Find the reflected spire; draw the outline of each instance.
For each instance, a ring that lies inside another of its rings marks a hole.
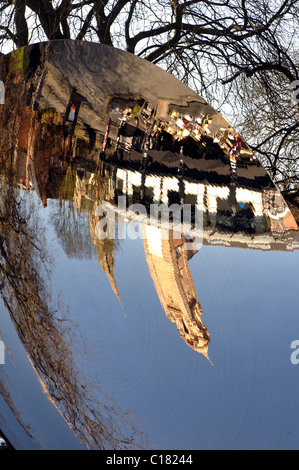
[[[150,273],[154,283],[159,299],[167,317],[176,324],[179,333],[188,346],[204,356],[209,360],[208,349],[210,340],[210,336],[206,327],[201,318],[203,313],[202,308],[198,299],[192,275],[188,265],[188,261],[197,251],[195,246],[193,251],[186,249],[186,240],[182,236],[172,232],[167,233],[156,227],[143,225],[144,245],[146,258]]]
[[[90,231],[93,243],[96,248],[98,261],[102,269],[105,273],[109,281],[110,285],[120,304],[122,307],[122,304],[118,289],[117,283],[115,277],[115,269],[114,246],[114,240],[105,239],[100,241],[95,234],[96,230],[96,225],[98,221],[99,217],[94,216],[90,215]]]
[[[98,174],[92,173],[81,170],[76,172],[73,194],[75,205],[78,213],[81,214],[85,212],[89,214],[90,233],[94,247],[96,248],[97,256],[100,265],[109,280],[110,285],[120,304],[122,306],[121,300],[118,289],[115,277],[115,263],[114,252],[115,244],[114,240],[107,239],[101,240],[96,236],[96,227],[100,218],[95,214],[98,201],[106,196],[105,186],[105,182],[101,182]]]

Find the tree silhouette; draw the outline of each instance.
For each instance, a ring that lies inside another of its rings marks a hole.
[[[138,430],[130,413],[120,410],[112,398],[107,396],[98,389],[98,382],[96,392],[77,369],[73,351],[73,346],[69,332],[71,328],[71,316],[60,300],[52,297],[49,279],[52,267],[52,255],[47,250],[43,227],[38,218],[38,211],[29,193],[20,191],[16,185],[13,176],[2,175],[1,182],[0,215],[0,279],[1,297],[9,313],[21,341],[26,349],[44,391],[77,436],[89,449],[134,449],[142,447],[146,439]],[[10,397],[7,404],[14,410],[13,401]],[[27,429],[26,423],[22,423],[21,417],[17,415],[19,422]],[[10,394],[3,388],[6,398]],[[102,397],[101,402],[95,397]]]

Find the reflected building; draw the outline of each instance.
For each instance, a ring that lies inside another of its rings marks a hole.
[[[107,445],[132,448],[135,444],[125,439],[127,428],[118,433],[117,409],[106,407],[105,412],[109,415],[107,425],[100,406],[87,400],[85,390],[78,382],[70,348],[56,323],[48,304],[47,284],[39,272],[47,259],[41,233],[34,235],[29,218],[24,218],[14,189],[19,186],[36,192],[45,208],[50,198],[60,202],[57,207],[67,201],[76,212],[75,216],[88,215],[87,230],[77,238],[69,236],[78,219],[63,211],[57,215],[64,218],[61,231],[57,230],[57,237],[64,238],[62,245],[69,258],[84,250],[84,236],[88,236],[96,252],[98,261],[108,280],[117,299],[121,303],[115,272],[117,240],[98,236],[97,226],[100,218],[97,214],[97,206],[105,201],[116,213],[120,196],[126,199],[126,209],[136,202],[146,209],[146,220],[141,226],[146,261],[162,308],[188,346],[209,359],[210,334],[202,320],[203,314],[189,264],[197,252],[196,246],[190,247],[184,234],[171,230],[165,234],[163,227],[147,224],[152,204],[191,208],[191,225],[195,223],[194,215],[198,210],[202,219],[202,236],[204,244],[251,249],[292,251],[299,248],[299,231],[293,216],[281,195],[249,147],[218,112],[185,85],[152,64],[113,48],[75,41],[54,41],[28,47],[0,59],[0,73],[5,85],[5,105],[0,108],[0,134],[1,168],[7,194],[3,190],[3,246],[10,249],[2,261],[7,268],[3,279],[10,284],[3,296],[21,340],[26,346],[32,364],[48,397],[82,439],[94,448]],[[136,215],[127,213],[128,222]],[[69,221],[74,225],[65,228]]]
[[[96,227],[98,220],[98,216],[90,215],[90,233],[92,240],[97,252],[97,257],[100,265],[107,277],[111,287],[119,302],[121,305],[121,300],[118,289],[115,277],[115,259],[114,255],[115,245],[115,241],[111,239],[106,238],[100,241],[96,234]]]
[[[98,168],[111,180],[109,194],[114,200],[120,195],[126,196],[128,204],[135,201],[148,207],[151,203],[195,205],[202,212],[205,232],[204,237],[206,243],[243,244],[252,247],[255,243],[272,250],[276,235],[288,242],[289,249],[298,244],[298,227],[277,189],[249,147],[220,114],[184,84],[151,64],[138,61],[139,73],[134,81],[119,66],[135,68],[137,59],[122,52],[93,44],[85,44],[78,41],[53,41],[48,43],[36,44],[1,59],[1,75],[5,77],[7,110],[1,117],[3,154],[10,155],[20,178],[30,188],[35,188],[46,206],[48,197],[52,197],[56,181],[65,174],[68,165],[93,172]],[[276,201],[269,210],[269,194],[275,195]],[[76,57],[76,68],[71,60],[66,57]],[[105,80],[98,80],[98,76],[106,76]]]
[[[208,358],[208,348],[210,337],[207,329],[202,321],[202,308],[198,299],[192,275],[188,265],[189,260],[198,252],[195,244],[192,249],[186,247],[186,241],[184,237],[164,232],[159,228],[144,224],[142,228],[145,255],[151,277],[164,312],[171,322],[176,323],[179,334],[192,349]],[[121,300],[115,277],[115,240],[107,238],[99,239],[97,232],[97,224],[100,218],[96,213],[96,209],[101,200],[96,198],[93,211],[89,212],[90,226],[90,232],[94,246],[96,247],[99,264],[107,276],[112,289],[121,304]],[[75,191],[76,197],[76,208],[82,212],[82,203],[88,195],[90,196],[96,183],[96,176],[86,172],[82,178],[77,178]],[[107,180],[107,189],[110,187]]]
[[[174,237],[173,233],[163,234],[160,229],[146,225],[143,226],[145,256],[154,285],[160,301],[165,313],[171,322],[176,323],[179,334],[192,349],[208,358],[208,347],[210,340],[210,336],[207,329],[201,319],[203,312],[197,296],[192,275],[187,262],[195,255],[197,251],[194,245],[194,250],[186,249],[186,240],[182,237]]]
[[[179,334],[189,346],[197,352],[202,354],[209,359],[208,348],[210,337],[206,327],[202,321],[202,308],[198,299],[192,275],[188,265],[189,260],[197,253],[196,246],[186,249],[186,239],[181,236],[165,233],[159,228],[144,224],[142,228],[145,256],[155,288],[163,309],[170,321],[176,324]],[[115,258],[114,251],[116,241],[108,238],[100,239],[97,235],[97,224],[100,218],[96,213],[96,209],[101,200],[97,197],[95,189],[97,176],[85,171],[83,176],[77,178],[75,190],[77,210],[81,212],[83,202],[87,197],[92,207],[91,194],[95,197],[93,211],[89,211],[90,227],[90,232],[94,246],[96,247],[99,264],[107,276],[112,289],[121,304],[121,300],[115,278]],[[108,192],[111,181],[106,180],[106,187]],[[106,201],[110,194],[106,193]]]
[[[169,208],[173,203],[181,206],[188,205],[198,210],[202,217],[203,225],[203,244],[217,244],[225,246],[270,250],[292,250],[299,248],[299,235],[297,223],[279,191],[274,187],[269,185],[259,188],[255,184],[255,179],[243,181],[243,185],[227,179],[220,170],[217,182],[210,182],[206,176],[199,177],[201,162],[194,164],[198,171],[185,170],[183,178],[179,175],[159,166],[155,166],[153,161],[146,171],[133,165],[131,160],[113,162],[111,158],[103,162],[101,169],[102,173],[109,180],[107,201],[111,201],[116,207],[119,196],[126,196],[127,205],[138,203],[144,204],[148,209],[149,217],[151,204],[157,205],[164,204]],[[217,172],[217,168],[213,166],[213,173]]]
[[[107,181],[99,180],[94,173],[80,169],[76,171],[73,196],[74,198],[74,204],[79,215],[84,214],[88,214],[89,218],[90,235],[97,254],[98,261],[102,269],[106,275],[113,291],[121,305],[121,300],[119,294],[115,278],[115,260],[114,256],[115,240],[106,238],[102,240],[97,237],[96,233],[96,229],[99,218],[96,214],[96,209],[101,200],[106,197],[107,193],[106,187],[107,185]]]
[[[204,183],[190,178],[184,181],[183,199],[198,205],[203,213],[204,221],[203,234],[205,243],[262,250],[287,250],[296,248],[296,242],[292,235],[298,231],[294,219],[279,192],[272,188],[268,190],[237,186],[233,184],[220,186]],[[202,319],[203,312],[196,291],[192,275],[188,265],[189,260],[197,253],[196,244],[190,249],[190,240],[186,240],[184,236],[165,231],[161,228],[145,223],[141,226],[145,255],[151,277],[163,310],[170,321],[176,324],[179,334],[190,347],[209,359],[208,351],[210,335]],[[127,204],[139,202],[164,203],[169,206],[173,191],[180,191],[180,179],[176,176],[168,176],[148,169],[146,177],[142,174],[142,170],[132,169],[130,160],[113,165],[107,159],[100,165],[98,173],[79,170],[80,176],[76,180],[76,207],[82,211],[82,202],[87,198],[93,210],[89,213],[91,235],[97,250],[99,263],[107,276],[113,291],[121,303],[115,277],[115,240],[100,236],[97,232],[97,223],[100,219],[96,214],[97,206],[106,200],[117,213],[117,197],[125,195]],[[96,186],[102,188],[101,196],[93,190]],[[214,238],[210,235],[212,230]]]
[[[113,291],[121,302],[115,276],[115,253],[116,241],[108,238],[99,239],[96,229],[99,218],[96,214],[96,207],[104,201],[116,207],[120,196],[125,196],[127,207],[134,203],[142,204],[148,212],[152,204],[176,205],[180,207],[190,205],[194,217],[194,207],[202,215],[203,243],[266,250],[279,249],[290,250],[299,246],[298,228],[291,213],[277,189],[249,147],[222,117],[200,97],[183,84],[150,64],[140,62],[140,78],[133,82],[124,73],[118,73],[118,64],[123,62],[123,52],[113,50],[113,62],[109,61],[111,49],[90,44],[88,46],[72,41],[53,42],[32,46],[23,55],[18,52],[1,61],[2,75],[6,77],[6,98],[11,108],[9,121],[2,113],[3,130],[7,144],[3,151],[8,154],[9,141],[13,140],[13,162],[25,186],[36,191],[46,207],[48,198],[73,201],[78,215],[88,214],[90,233],[100,266],[106,274]],[[201,320],[202,311],[187,262],[197,252],[186,248],[184,233],[180,238],[162,236],[161,229],[145,225],[143,229],[145,255],[159,299],[168,318],[176,323],[179,333],[190,346],[207,356],[209,335]],[[76,56],[76,68],[67,60],[61,58]],[[135,58],[126,55],[126,59],[135,63]],[[82,52],[88,49],[88,60]],[[8,80],[18,85],[15,90]],[[105,73],[106,80],[98,80]],[[67,252],[76,252],[72,246]],[[18,122],[13,128],[12,121]]]

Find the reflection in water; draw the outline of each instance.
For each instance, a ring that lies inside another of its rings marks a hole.
[[[70,313],[62,305],[51,298],[49,281],[51,266],[51,253],[48,253],[42,224],[38,219],[38,212],[34,204],[34,198],[30,199],[30,192],[33,188],[41,199],[45,208],[47,204],[47,190],[53,191],[64,205],[73,199],[72,172],[65,172],[61,156],[61,148],[67,148],[67,144],[61,143],[55,116],[50,112],[37,112],[27,105],[33,88],[28,84],[29,91],[22,88],[26,55],[18,51],[8,64],[7,79],[12,84],[6,95],[6,106],[1,113],[1,145],[2,167],[0,211],[1,239],[0,280],[1,296],[40,382],[42,389],[78,438],[90,448],[98,449],[105,448],[139,448],[143,445],[144,437],[135,426],[130,414],[119,410],[116,404],[102,394],[103,399],[101,403],[96,402],[94,395],[76,368],[71,340],[69,333],[70,321]],[[30,424],[22,422],[22,411],[15,406],[13,398],[2,382],[1,389],[3,397],[28,435],[38,441],[38,437],[30,433]],[[65,207],[56,227],[63,240],[67,226],[70,235],[70,222],[74,213]],[[68,237],[67,251],[72,251],[72,241]],[[78,238],[73,243],[77,250]],[[75,220],[71,227],[77,229]],[[76,234],[75,229],[72,233],[74,239]],[[53,174],[48,170],[55,168]],[[51,124],[47,124],[50,118]]]
[[[155,228],[146,226],[145,229],[146,233],[144,238],[144,242],[146,258],[152,278],[162,306],[168,318],[177,324],[178,331],[187,344],[196,351],[208,357],[208,344],[210,340],[209,334],[205,326],[201,321],[202,309],[198,299],[193,280],[188,264],[189,259],[196,253],[196,249],[187,251],[185,246],[186,242],[184,238],[178,239],[173,237],[171,231],[168,238],[161,236],[161,231]]]
[[[97,208],[105,201],[116,214],[120,197],[126,196],[126,205],[142,204],[148,216],[152,204],[177,205],[180,209],[189,204],[191,208],[191,225],[195,223],[196,210],[201,214],[203,243],[267,250],[292,250],[298,248],[298,228],[285,202],[249,148],[220,115],[184,85],[153,66],[130,56],[125,64],[122,53],[109,48],[69,41],[60,41],[30,47],[20,50],[1,60],[0,67],[6,90],[6,104],[0,111],[1,131],[1,166],[2,170],[0,212],[1,235],[0,285],[2,298],[46,394],[78,437],[91,448],[133,448],[143,445],[143,437],[134,426],[130,418],[108,403],[97,403],[88,394],[88,388],[80,382],[69,340],[64,316],[49,294],[50,287],[47,281],[51,264],[37,212],[30,205],[32,192],[36,193],[46,208],[49,198],[59,202],[59,211],[53,215],[52,223],[58,239],[68,257],[89,258],[96,253],[100,266],[107,276],[113,291],[121,303],[115,272],[115,253],[122,240],[107,238]],[[169,320],[176,323],[179,334],[191,348],[208,358],[209,333],[202,320],[203,314],[188,263],[195,256],[199,257],[198,248],[186,234],[171,230],[165,235],[163,227],[149,225],[146,217],[140,229],[143,240],[145,257],[159,300]],[[138,69],[139,79],[133,82],[128,74],[119,72],[121,63],[126,69],[132,62]],[[120,229],[120,213],[114,218],[116,231]],[[3,385],[1,394],[14,406]]]
[[[88,448],[129,448],[138,446],[138,440],[142,436],[134,428],[130,417],[118,411],[117,406],[109,403],[96,403],[95,399],[88,397],[90,391],[78,373],[72,352],[72,344],[68,333],[70,318],[63,310],[61,303],[57,304],[52,301],[46,279],[51,266],[50,253],[46,252],[45,240],[40,222],[36,220],[34,207],[20,202],[20,192],[12,182],[3,177],[1,187],[1,215],[0,219],[1,231],[1,296],[14,324],[19,337],[26,349],[30,361],[39,379],[43,391],[81,441],[87,444]],[[14,408],[13,401],[3,384],[3,395],[12,410]],[[126,435],[127,431],[132,436],[136,434],[137,440],[132,437],[128,441]],[[22,423],[27,432],[31,429]],[[22,418],[16,413],[20,424]]]

